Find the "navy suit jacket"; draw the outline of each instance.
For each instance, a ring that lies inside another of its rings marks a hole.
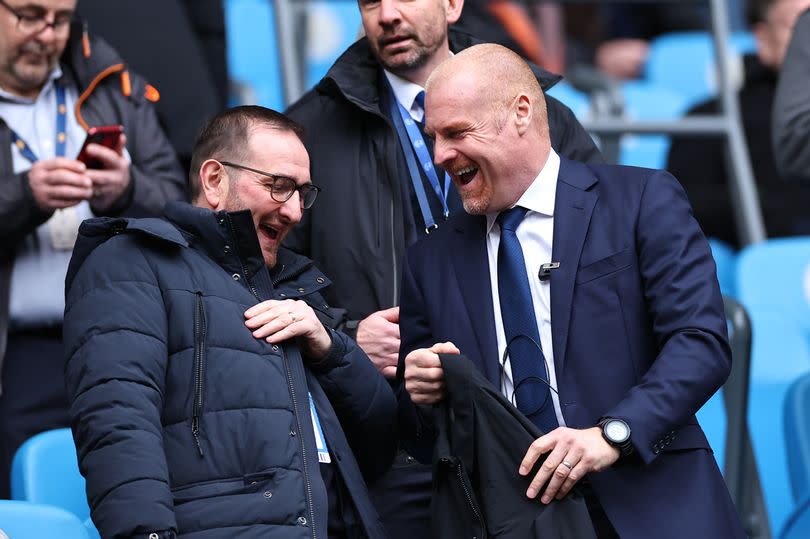
[[[590,476],[595,492],[622,539],[660,537],[720,538],[745,536],[708,443],[694,414],[726,380],[732,366],[723,305],[710,248],[677,181],[664,171],[605,165],[587,165],[562,159],[556,193],[552,258],[561,265],[550,274],[551,321],[554,358],[562,413],[569,428],[589,428],[605,415],[626,420],[638,459]],[[486,244],[485,217],[461,214],[410,249],[404,263],[400,318],[401,338],[400,375],[407,352],[449,339],[499,388],[499,368]],[[399,392],[405,424],[417,417],[405,391]],[[409,423],[405,431],[420,432]]]

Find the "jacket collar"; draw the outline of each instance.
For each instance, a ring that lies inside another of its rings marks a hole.
[[[367,37],[363,37],[348,48],[336,61],[316,87],[316,91],[328,94],[340,94],[346,99],[362,109],[375,114],[382,114],[380,110],[380,89],[385,87],[381,79],[382,75],[381,66],[373,55]],[[451,27],[448,33],[450,48],[456,54],[472,45],[485,43],[462,31]],[[563,77],[551,73],[535,65],[529,63],[544,92],[555,85]]]

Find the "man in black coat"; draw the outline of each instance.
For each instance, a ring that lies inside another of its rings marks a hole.
[[[286,245],[312,259],[336,282],[326,299],[349,311],[349,331],[356,331],[357,341],[382,373],[391,379],[395,374],[399,348],[399,287],[402,257],[406,248],[461,209],[459,196],[442,169],[431,166],[432,150],[430,141],[414,130],[406,135],[407,127],[419,128],[424,113],[418,97],[430,72],[443,60],[475,43],[470,36],[447,29],[461,14],[464,0],[359,0],[359,6],[366,36],[354,44],[338,59],[321,82],[288,110],[288,114],[306,128],[306,142],[312,156],[312,180],[323,188],[323,203],[305,216],[300,226],[289,235]],[[424,533],[429,492],[429,470],[422,468],[421,482],[415,480],[413,459],[400,453],[390,476],[372,487],[376,504],[392,537],[407,537]],[[571,111],[557,100],[548,98],[552,146],[564,156],[581,161],[602,161],[599,152]],[[535,73],[545,90],[560,78],[535,67]]]
[[[754,174],[759,190],[759,199],[768,236],[775,237],[810,234],[810,218],[806,209],[810,206],[810,186],[782,181],[777,170],[771,143],[771,116],[779,72],[795,22],[799,14],[810,6],[809,0],[750,0],[747,7],[749,22],[756,38],[757,52],[744,57],[745,83],[738,93],[741,116]],[[728,185],[730,174],[726,165],[723,139],[676,137],[673,141],[669,156],[667,169],[680,180],[688,195],[697,219],[706,235],[720,239],[735,246],[740,246]],[[710,114],[719,112],[719,100],[715,98],[692,107],[688,114]]]

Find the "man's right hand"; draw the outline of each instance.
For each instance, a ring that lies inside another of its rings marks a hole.
[[[451,342],[435,343],[429,349],[418,349],[411,352],[406,356],[404,377],[406,390],[409,394],[414,404],[435,404],[444,399],[444,379],[439,354],[460,354],[459,349]]]
[[[60,157],[38,161],[34,163],[28,173],[29,184],[37,205],[44,211],[48,212],[73,206],[84,200],[90,199],[93,194],[93,186],[92,181],[86,174],[86,166],[80,161]]]
[[[389,309],[375,312],[359,322],[357,328],[356,341],[360,347],[372,361],[380,373],[387,378],[394,378],[396,375],[400,343],[400,335],[398,323],[399,319],[399,307],[394,307]]]

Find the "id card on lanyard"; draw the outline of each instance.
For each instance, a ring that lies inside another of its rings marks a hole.
[[[318,456],[319,463],[331,463],[331,459],[317,412],[311,393],[308,393],[310,409]]]
[[[419,170],[421,168],[424,172],[435,194],[442,206],[444,219],[448,219],[449,213],[447,201],[451,181],[449,176],[445,171],[443,190],[438,177],[431,157],[423,138],[411,115],[398,101],[389,83],[387,83],[390,95],[390,114],[405,157],[408,170],[424,222],[426,234],[438,227],[430,209],[426,193]]]

